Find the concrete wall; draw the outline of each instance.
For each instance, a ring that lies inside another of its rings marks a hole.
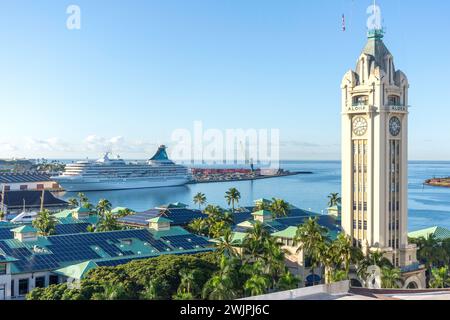
[[[321,294],[340,295],[349,293],[350,287],[350,281],[343,281],[341,282],[335,283],[328,285],[320,285],[298,289],[280,292],[268,294],[267,295],[257,296],[241,299],[239,300],[300,300],[307,297],[314,295]]]

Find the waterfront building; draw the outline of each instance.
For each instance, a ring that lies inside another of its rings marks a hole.
[[[409,273],[406,285],[412,287],[425,287],[424,271],[418,267],[415,245],[408,244],[408,199],[407,195],[408,179],[408,99],[409,83],[406,74],[395,68],[394,58],[383,42],[383,29],[369,30],[367,43],[357,61],[356,69],[348,71],[343,78],[341,86],[342,92],[342,227],[345,233],[354,239],[354,245],[361,247],[366,255],[371,251],[381,251],[395,266],[409,272],[416,269],[416,273]]]
[[[50,191],[44,190],[42,191],[11,191],[0,193],[0,210],[1,210],[9,215],[14,215],[19,214],[25,211],[36,211],[40,210],[42,204],[44,208],[54,212],[58,211],[67,207],[68,203],[65,201],[55,197]]]
[[[341,231],[340,221],[337,216],[329,215],[321,215],[293,207],[285,217],[274,217],[271,211],[266,210],[262,210],[254,212],[250,211],[246,219],[236,224],[233,231],[232,243],[234,243],[238,252],[241,252],[239,247],[247,234],[253,228],[256,223],[262,223],[262,225],[274,238],[278,239],[286,253],[285,258],[285,264],[291,273],[299,276],[302,280],[300,286],[309,286],[323,282],[323,271],[321,267],[316,268],[312,274],[310,264],[306,260],[303,250],[300,250],[300,245],[294,241],[298,227],[305,223],[310,218],[317,218],[318,223],[329,230],[327,235],[330,240],[335,240]],[[357,277],[352,275],[353,279]]]
[[[6,229],[13,234],[13,238],[0,239],[0,300],[9,299],[22,299],[31,290],[37,287],[46,287],[52,284],[82,279],[90,269],[99,266],[114,266],[124,264],[133,260],[150,258],[168,254],[191,254],[212,251],[212,243],[206,238],[195,235],[178,226],[171,226],[167,218],[152,222],[151,228],[92,233],[79,233],[58,235],[43,237],[38,235],[36,230],[30,224]]]
[[[60,188],[59,184],[51,180],[49,175],[41,173],[0,173],[0,192],[15,191],[38,190],[59,190]]]
[[[442,241],[448,239],[450,239],[450,231],[446,228],[436,226],[434,227],[428,228],[411,232],[408,235],[409,238],[415,239],[422,238],[427,239],[431,236],[435,236],[433,237],[438,241]]]

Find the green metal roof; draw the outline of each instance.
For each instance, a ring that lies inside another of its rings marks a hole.
[[[67,267],[56,270],[55,273],[71,278],[73,278],[79,280],[83,279],[87,273],[89,271],[94,268],[98,267],[98,266],[95,262],[91,261],[88,261],[77,264],[68,266]]]
[[[38,231],[33,227],[30,225],[24,225],[22,226],[21,226],[11,230],[12,232],[17,233],[23,234],[24,233],[34,233]]]
[[[157,217],[147,220],[148,222],[157,223],[163,222],[163,223],[165,222],[170,223],[173,221],[171,220],[170,219],[159,216],[160,217]]]
[[[63,218],[67,218],[72,217],[73,211],[68,209],[69,210],[64,210],[60,212],[54,214],[53,216],[58,219]]]
[[[82,213],[90,213],[91,211],[90,209],[83,207],[80,207],[73,209],[73,212]]]
[[[284,230],[270,234],[274,237],[290,239],[294,239],[297,233],[298,228],[293,226],[290,226]]]
[[[412,232],[411,232],[407,235],[411,238],[418,238],[422,237],[426,239],[428,239],[430,235],[434,235],[436,239],[441,240],[449,239],[450,237],[450,230],[447,229],[442,227],[437,226]]]

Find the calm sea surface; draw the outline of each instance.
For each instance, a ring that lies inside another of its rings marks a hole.
[[[198,192],[205,193],[209,202],[226,207],[224,194],[230,187],[236,187],[241,193],[240,205],[251,205],[254,199],[275,197],[284,199],[298,207],[320,213],[327,207],[327,196],[332,192],[340,192],[341,177],[340,172],[340,161],[291,161],[289,162],[282,162],[281,167],[293,171],[312,171],[313,175],[302,175],[287,177],[252,181],[200,184],[168,188],[98,192],[87,192],[86,194],[93,204],[102,198],[108,199],[114,207],[119,206],[127,207],[137,211],[142,211],[163,204],[174,202],[181,202],[191,205],[193,196]],[[450,162],[411,162],[409,169],[409,230],[415,230],[437,225],[450,228],[450,188],[439,188],[423,186],[423,181],[428,178],[436,176],[450,176]],[[72,192],[59,195],[65,199],[75,196]]]

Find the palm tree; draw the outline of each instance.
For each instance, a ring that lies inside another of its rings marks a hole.
[[[96,207],[97,211],[100,216],[104,216],[107,212],[110,212],[112,207],[111,203],[107,200],[105,199],[101,199],[98,203]]]
[[[222,255],[227,255],[225,256],[233,257],[237,256],[237,252],[236,248],[239,244],[234,240],[233,239],[233,233],[231,229],[227,229],[222,237],[218,239],[218,241],[216,245],[217,249],[217,252]]]
[[[259,260],[264,258],[265,253],[265,249],[264,244],[266,240],[270,236],[268,232],[264,227],[262,223],[258,221],[253,225],[253,229],[246,235],[243,241],[243,253],[247,255],[247,261],[255,260]]]
[[[284,217],[288,215],[289,209],[289,204],[285,201],[281,199],[279,199],[273,198],[273,200],[270,206],[270,209],[269,209],[273,214],[275,218],[278,217]]]
[[[447,267],[438,268],[434,268],[431,273],[432,277],[430,281],[430,287],[433,288],[447,288],[450,284],[449,272],[449,268],[446,266]]]
[[[270,278],[272,283],[272,287],[275,287],[279,279],[285,271],[285,256],[286,250],[282,249],[282,244],[275,239],[269,236],[264,242],[264,254],[262,260],[264,264],[265,268],[265,272]]]
[[[71,207],[75,208],[79,206],[79,202],[78,199],[74,198],[70,198],[68,199],[68,203]]]
[[[200,211],[201,209],[201,208],[205,203],[206,205],[207,199],[204,193],[199,192],[194,196],[193,200],[195,204],[198,204],[199,208]]]
[[[87,198],[85,194],[80,192],[80,193],[77,194],[79,201],[79,205],[83,205],[82,206],[84,205],[82,204],[89,203],[89,199]]]
[[[285,291],[290,290],[297,289],[299,284],[301,280],[299,277],[293,275],[290,271],[286,270],[283,274],[278,281],[277,285],[277,289],[280,291]]]
[[[346,271],[342,270],[335,270],[331,272],[330,281],[330,283],[334,283],[346,280],[348,279],[348,274]]]
[[[108,283],[103,286],[103,292],[101,292],[93,294],[92,299],[95,300],[123,300],[127,298],[127,295],[125,287],[121,284],[114,284]]]
[[[270,282],[266,275],[259,274],[254,274],[245,282],[244,286],[244,290],[248,292],[250,296],[257,296],[265,294],[267,292],[269,285],[270,287]]]
[[[233,214],[235,211],[235,203],[239,203],[241,196],[240,192],[235,188],[230,188],[226,193],[225,198],[227,201],[228,205],[232,204],[231,205]]]
[[[192,294],[191,290],[195,283],[195,276],[197,271],[195,270],[191,270],[183,269],[179,271],[180,279],[180,283],[178,291],[184,293]]]
[[[350,263],[358,264],[363,257],[362,251],[358,248],[352,245],[352,239],[341,232],[333,243],[337,257],[342,264],[343,264],[345,273],[348,275],[350,271]]]
[[[144,300],[155,300],[162,299],[161,292],[163,287],[168,286],[167,281],[162,279],[158,277],[157,277],[149,280],[149,281],[140,295],[140,298]]]
[[[393,266],[391,262],[380,252],[370,252],[369,255],[357,262],[357,274],[360,279],[365,280],[367,279],[367,268],[371,266],[377,266],[382,269],[382,268],[386,267],[387,268],[393,268]]]
[[[99,232],[105,232],[109,231],[120,230],[121,228],[117,221],[117,220],[111,212],[106,212],[105,214],[101,216],[99,221],[96,227],[96,231]]]
[[[204,212],[211,217],[215,217],[220,215],[221,214],[223,210],[218,206],[214,205],[209,205],[205,208]]]
[[[191,231],[199,235],[203,235],[205,233],[206,225],[205,219],[200,218],[196,218],[198,219],[193,220],[188,226]]]
[[[402,281],[400,269],[395,268],[391,268],[386,266],[382,268],[381,272],[381,276],[382,288],[387,289],[393,289],[400,288],[400,284],[398,284]]]
[[[341,196],[340,198],[339,193],[332,193],[328,196],[329,200],[328,205],[330,207],[337,206],[341,204]]]
[[[55,231],[56,226],[58,222],[54,216],[50,214],[49,210],[44,209],[43,211],[39,212],[36,218],[32,223],[33,227],[34,227],[38,230],[41,235],[46,236],[53,234]]]
[[[321,251],[326,241],[326,235],[328,232],[327,228],[321,226],[318,222],[318,218],[309,218],[305,223],[298,228],[294,241],[299,245],[299,251],[303,249],[304,255],[310,257],[313,279],[315,270],[320,264]]]
[[[218,300],[229,300],[237,298],[238,293],[236,289],[236,277],[237,279],[236,271],[233,264],[233,260],[229,260],[223,255],[220,262],[220,268],[218,272],[214,274],[212,278],[205,283],[202,293],[203,299]]]

